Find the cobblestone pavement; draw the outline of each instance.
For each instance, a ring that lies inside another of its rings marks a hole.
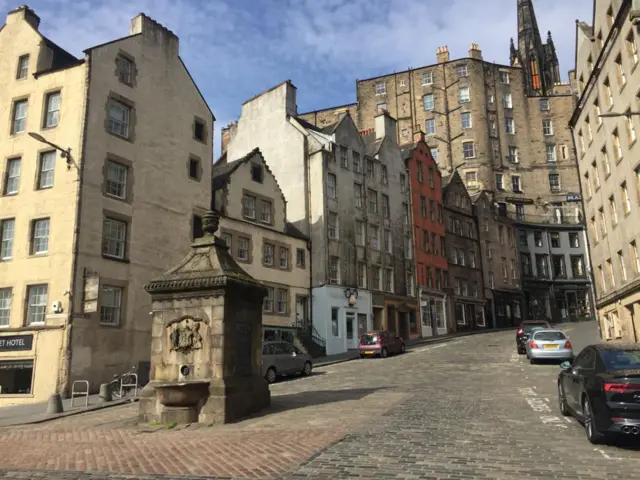
[[[283,381],[272,386],[273,406],[268,414],[231,425],[167,430],[159,427],[136,428],[131,422],[136,406],[119,407],[31,426],[0,430],[0,478],[38,478],[54,480],[148,478],[157,474],[186,475],[178,478],[269,478],[278,479],[395,478],[402,479],[489,478],[501,479],[532,478],[634,478],[640,468],[640,451],[629,446],[593,446],[587,441],[582,427],[575,421],[564,419],[557,413],[555,390],[558,365],[531,365],[514,351],[514,331],[460,338],[446,343],[420,347],[404,355],[385,359],[358,360],[319,369],[317,374],[308,378]],[[578,350],[593,339],[593,324],[566,327]],[[72,469],[97,473],[71,473]]]

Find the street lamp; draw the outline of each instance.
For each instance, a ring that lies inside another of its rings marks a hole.
[[[64,149],[61,147],[49,141],[39,134],[34,132],[28,132],[29,136],[42,143],[48,145],[61,152],[61,157],[66,160],[67,165],[67,169],[70,170],[72,165],[75,165],[77,169],[77,166],[71,156],[71,148]]]

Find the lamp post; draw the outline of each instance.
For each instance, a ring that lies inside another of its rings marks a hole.
[[[74,310],[75,281],[77,272],[78,242],[81,214],[82,180],[82,170],[74,160],[71,155],[71,147],[65,149],[48,140],[38,133],[32,132],[28,132],[29,136],[39,142],[47,145],[60,152],[61,156],[66,162],[68,171],[71,170],[72,165],[76,167],[77,176],[76,197],[75,220],[73,235],[72,258],[72,262],[70,283],[68,291],[67,323],[66,332],[66,348],[64,365],[60,367],[60,372],[58,376],[57,385],[58,392],[64,394],[68,394],[70,385],[70,375],[72,356],[72,333]]]
[[[72,158],[71,153],[71,148],[64,149],[56,144],[49,141],[41,135],[37,133],[33,132],[28,132],[28,135],[33,138],[39,142],[47,145],[55,149],[61,153],[61,157],[66,160],[67,165],[67,169],[70,170],[72,166],[78,167]]]

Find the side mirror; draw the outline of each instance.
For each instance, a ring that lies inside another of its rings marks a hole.
[[[562,361],[564,362],[560,363],[560,368],[563,370],[569,370],[571,367],[571,362],[567,361]]]

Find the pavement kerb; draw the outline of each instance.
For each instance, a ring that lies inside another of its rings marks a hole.
[[[100,410],[108,408],[137,402],[138,398],[115,400],[107,403],[97,404],[76,410],[63,412],[59,414],[53,414],[33,420],[21,421],[11,424],[3,425],[0,428],[24,425],[39,424],[66,417]]]

